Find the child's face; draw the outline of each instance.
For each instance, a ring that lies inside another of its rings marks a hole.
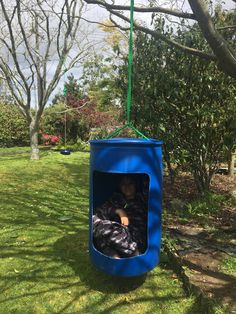
[[[134,183],[135,182],[133,182],[129,180],[124,180],[121,184],[121,191],[123,195],[127,198],[133,198],[135,196],[136,192],[136,187]]]

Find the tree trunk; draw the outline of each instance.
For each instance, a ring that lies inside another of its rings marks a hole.
[[[192,10],[198,22],[200,28],[203,34],[214,53],[218,60],[218,67],[224,72],[230,76],[236,79],[236,58],[234,50],[229,45],[220,33],[216,29],[211,17],[208,11],[207,1],[203,0],[188,0]]]
[[[166,163],[171,184],[171,190],[174,186],[175,180],[177,173],[178,172],[174,170],[171,163],[170,155],[169,151],[166,147],[165,144],[163,148],[164,155],[164,159]]]
[[[200,168],[200,169],[193,171],[194,181],[196,185],[198,192],[202,195],[203,195],[209,192],[210,188],[210,186],[213,176],[213,172],[207,170],[203,168]]]
[[[232,178],[234,178],[234,172],[235,156],[236,154],[234,152],[230,151],[229,153],[228,166],[228,175]]]
[[[39,158],[38,140],[39,124],[35,119],[32,119],[30,123],[30,136],[31,154],[31,160],[38,160]]]

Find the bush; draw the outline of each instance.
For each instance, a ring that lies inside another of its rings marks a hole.
[[[0,103],[0,147],[26,146],[30,145],[29,144],[29,129],[28,124],[26,120],[20,110],[16,105],[12,104],[4,104]]]
[[[42,134],[42,138],[43,144],[47,146],[48,145],[55,145],[59,143],[60,141],[60,136],[56,135]]]
[[[192,202],[187,205],[187,210],[190,215],[195,216],[195,215],[204,217],[207,215],[211,214],[216,214],[222,207],[222,206],[228,202],[227,198],[223,195],[212,193],[209,192],[200,198]]]
[[[55,147],[57,150],[64,149],[68,149],[72,151],[88,151],[90,148],[89,143],[85,142],[80,139],[78,139],[76,143],[67,143],[66,145],[62,144],[60,144]]]
[[[91,140],[105,138],[107,137],[109,133],[106,128],[91,128],[89,136],[90,141]]]
[[[61,139],[63,139],[65,135],[65,118],[66,116],[66,137],[68,141],[76,142],[78,136],[84,140],[88,140],[89,136],[89,127],[85,120],[78,117],[78,113],[75,111],[68,111],[65,117],[65,103],[58,103],[45,109],[42,118],[40,125],[40,130],[41,128],[42,133],[51,134],[55,134],[60,135]]]
[[[58,134],[63,135],[64,133],[64,115],[63,110],[64,112],[65,108],[64,104],[56,104],[58,105],[51,106],[45,109],[42,116],[40,124],[40,127],[42,134]],[[43,137],[41,139],[43,142]]]

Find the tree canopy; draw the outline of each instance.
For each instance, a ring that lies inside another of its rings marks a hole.
[[[226,151],[226,143],[229,139],[236,144],[232,129],[236,117],[235,96],[236,89],[233,79],[218,70],[215,64],[195,57],[175,49],[162,41],[157,41],[151,36],[140,32],[136,37],[134,53],[133,80],[133,98],[132,115],[136,126],[150,137],[164,139],[164,158],[170,174],[173,178],[176,170],[179,166],[192,172],[199,191],[203,192],[209,189],[212,177],[216,170]],[[204,49],[206,44],[201,33],[195,31],[196,25],[187,30],[183,25],[179,26],[176,34],[169,25],[165,25],[165,19],[156,19],[154,23],[155,28],[168,38],[177,36],[182,45],[193,45],[199,49]],[[127,58],[120,70],[118,78],[118,84],[125,100],[126,94]]]
[[[231,77],[236,78],[236,56],[235,37],[234,35],[236,27],[235,22],[235,8],[232,12],[232,18],[229,20],[225,20],[223,24],[219,28],[213,17],[215,13],[212,9],[212,1],[200,0],[187,0],[192,11],[186,12],[183,8],[183,1],[175,1],[171,0],[166,3],[169,3],[169,9],[166,5],[156,5],[156,2],[150,0],[148,7],[135,6],[133,11],[141,13],[152,13],[153,17],[163,15],[168,19],[172,17],[179,19],[178,23],[181,23],[181,20],[194,21],[198,22],[199,31],[201,31],[208,45],[207,49],[200,49],[182,43],[176,38],[166,36],[158,30],[143,24],[142,21],[136,21],[134,25],[136,31],[141,31],[152,36],[157,40],[165,41],[167,44],[180,50],[207,60],[215,62],[221,70]],[[129,18],[123,13],[130,10],[130,7],[125,5],[118,5],[114,2],[111,4],[105,1],[97,0],[85,0],[86,3],[91,4],[96,4],[105,9],[110,13],[111,22],[118,27],[123,28],[125,27],[119,22],[122,21],[129,22]],[[224,34],[225,29],[231,32],[231,39],[225,37]],[[114,16],[119,19],[114,20]]]

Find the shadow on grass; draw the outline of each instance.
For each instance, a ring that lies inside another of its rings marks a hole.
[[[69,265],[79,277],[84,286],[91,290],[102,292],[104,294],[97,302],[87,305],[85,309],[87,313],[93,313],[96,311],[96,307],[100,307],[110,294],[125,295],[129,296],[130,292],[137,290],[136,294],[135,301],[120,300],[118,296],[114,301],[107,305],[105,309],[98,312],[104,314],[109,314],[120,309],[120,311],[133,303],[138,304],[143,303],[141,304],[149,303],[148,308],[151,313],[166,313],[165,310],[157,310],[156,303],[163,304],[173,303],[180,303],[185,296],[177,294],[172,290],[166,290],[166,274],[164,269],[173,270],[164,252],[161,257],[161,261],[158,267],[160,267],[161,271],[157,273],[151,273],[138,277],[128,277],[130,278],[115,277],[99,272],[92,264],[89,259],[88,244],[88,233],[84,231],[78,230],[78,233],[74,235],[68,235],[57,240],[54,245],[54,253],[57,259],[58,258]],[[205,313],[204,308],[196,297],[190,308],[186,309],[186,314],[194,314]],[[62,308],[59,313],[63,313],[76,299],[75,299]],[[158,277],[158,276],[162,277],[162,285],[159,286],[154,277]],[[151,291],[151,294],[142,293],[143,289]],[[158,295],[157,291],[164,291]],[[170,289],[175,289],[174,287]]]
[[[107,293],[123,293],[131,291],[136,289],[142,285],[145,281],[146,275],[141,276],[137,277],[128,278],[114,277],[103,273],[98,271],[92,264],[89,259],[88,244],[88,232],[83,231],[79,229],[78,234],[65,236],[55,242],[54,246],[55,254],[58,257],[63,261],[69,264],[80,278],[85,285],[91,289],[102,292]]]
[[[148,274],[138,277],[123,278],[115,277],[99,272],[92,264],[89,259],[88,246],[87,237],[88,239],[88,232],[79,230],[78,233],[74,235],[68,235],[57,240],[54,245],[54,252],[55,256],[71,267],[84,285],[89,291],[97,291],[102,293],[98,299],[91,302],[84,307],[84,312],[89,313],[95,313],[99,308],[99,313],[104,314],[109,314],[120,310],[121,312],[128,307],[135,304],[143,304],[144,308],[147,303],[149,313],[165,313],[161,310],[157,312],[157,305],[158,301],[163,306],[164,304],[181,302],[183,296],[170,291],[166,291],[165,280],[161,286],[158,285],[153,277],[158,276],[163,277],[166,281],[166,274]],[[74,302],[78,301],[80,295],[76,295],[74,299],[61,309],[58,313],[64,313]],[[194,314],[199,314],[199,305],[197,301],[189,310],[189,313]],[[106,303],[112,294],[118,295],[108,304]],[[129,300],[130,292],[135,291],[131,300]],[[164,262],[162,265],[167,268],[170,266]],[[101,310],[102,304],[105,304],[105,309]],[[157,291],[163,291],[158,295]],[[149,282],[145,279],[149,278]],[[150,293],[146,293],[147,289]]]

